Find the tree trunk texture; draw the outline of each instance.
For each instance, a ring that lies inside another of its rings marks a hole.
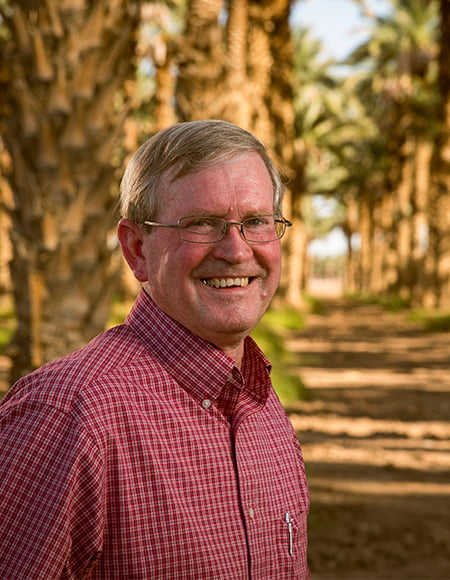
[[[219,99],[220,114],[226,119],[232,120],[235,124],[253,131],[252,121],[254,104],[251,96],[252,84],[248,78],[248,49],[249,17],[247,0],[229,0],[228,5],[228,20],[226,32],[226,63],[224,83],[225,89]]]
[[[113,209],[116,202],[116,188],[112,188],[116,170],[120,163],[119,138],[129,110],[131,88],[127,84],[135,71],[135,36],[139,20],[139,3],[123,0],[46,1],[11,2],[1,13],[10,35],[2,45],[0,88],[0,129],[13,164],[7,176],[14,198],[14,205],[11,211],[13,252],[11,267],[18,327],[10,352],[13,360],[12,379],[16,378],[48,361],[79,347],[104,328],[108,317],[110,298],[114,290],[118,263],[114,259]]]
[[[425,262],[428,243],[428,218],[427,214],[429,199],[430,175],[430,167],[432,151],[432,144],[427,141],[419,139],[416,145],[414,166],[415,172],[414,195],[413,232],[412,257],[413,268],[415,277],[413,281],[412,294],[414,304],[422,305],[427,288],[427,284],[425,274]]]
[[[187,8],[185,32],[180,37],[177,49],[178,76],[175,90],[177,115],[181,121],[187,121],[211,118],[221,118],[218,112],[217,105],[218,96],[223,93],[224,69],[224,41],[223,30],[219,23],[219,18],[222,7],[222,0],[189,0]]]
[[[405,299],[409,299],[411,295],[412,280],[413,276],[411,259],[412,257],[412,229],[413,207],[412,203],[413,187],[413,177],[414,141],[410,136],[404,140],[401,155],[402,162],[400,179],[395,196],[394,219],[394,223],[396,230],[397,275],[396,283],[393,290]]]
[[[406,129],[409,125],[405,119],[405,109],[403,104],[392,101],[390,105],[389,123],[386,129],[389,134],[387,145],[388,165],[383,203],[385,211],[382,216],[386,247],[385,254],[385,294],[399,292],[402,284],[400,261],[406,261],[408,228],[407,227],[408,201],[410,193],[410,183],[407,159],[409,152],[409,140]]]
[[[287,181],[287,205],[290,210],[289,217],[294,223],[293,231],[289,232],[284,242],[285,265],[284,276],[280,290],[288,304],[296,308],[304,308],[303,294],[306,283],[305,276],[308,239],[304,230],[301,208],[301,197],[305,191],[305,169],[303,156],[297,154],[295,148],[295,113],[293,103],[293,72],[294,50],[289,21],[291,0],[274,0],[262,2],[251,0],[250,4],[254,11],[254,15],[260,14],[260,34],[263,30],[269,39],[271,65],[269,69],[270,75],[269,82],[264,97],[270,121],[267,125],[271,132],[270,148],[279,166]],[[259,125],[263,124],[259,118]],[[259,12],[255,9],[259,6]]]
[[[396,281],[397,277],[396,267],[395,250],[393,242],[394,220],[394,195],[389,190],[384,192],[380,204],[380,212],[378,220],[382,234],[380,241],[381,278],[377,287],[379,294],[386,294]]]
[[[153,79],[155,87],[153,98],[153,110],[151,127],[150,132],[155,133],[171,125],[177,121],[173,103],[173,98],[175,90],[175,79],[172,70],[175,65],[176,49],[177,42],[176,37],[171,28],[172,13],[169,6],[161,3],[145,2],[141,11],[141,33],[139,37],[138,50],[139,56],[150,57],[155,70]],[[140,113],[140,117],[144,119],[138,132],[147,133],[145,125],[151,125],[144,108]]]
[[[373,213],[373,201],[371,197],[367,195],[363,195],[360,199],[360,205],[359,209],[361,246],[360,250],[361,288],[363,292],[368,293],[372,291],[371,283],[372,281],[372,277],[373,239],[374,224]]]
[[[12,289],[9,263],[12,257],[12,250],[10,238],[11,220],[9,213],[13,206],[13,198],[11,190],[7,181],[0,172],[0,295],[11,293]],[[10,160],[7,152],[2,149],[2,143],[0,139],[0,168],[7,167]]]
[[[385,238],[383,229],[381,225],[382,215],[382,207],[383,199],[378,197],[374,198],[373,221],[372,264],[370,285],[372,293],[378,295],[384,292],[384,278],[383,274],[385,254],[384,238]]]
[[[361,290],[359,274],[359,262],[360,250],[356,251],[354,247],[354,235],[359,232],[359,211],[358,204],[354,196],[348,195],[346,201],[346,205],[347,209],[343,228],[347,243],[347,255],[345,271],[345,290],[348,292],[353,294]]]
[[[429,289],[427,293],[425,302],[427,306],[446,308],[450,307],[450,66],[450,0],[440,0],[441,21],[440,52],[438,59],[439,73],[440,103],[438,113],[438,133],[435,140],[435,146],[432,161],[429,208],[429,249],[426,262],[426,271],[429,283]]]

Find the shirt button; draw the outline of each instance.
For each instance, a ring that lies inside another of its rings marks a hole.
[[[254,509],[253,508],[249,508],[249,515],[251,519],[253,519],[255,515]]]
[[[211,400],[207,399],[204,399],[201,404],[204,409],[208,409],[211,405]]]

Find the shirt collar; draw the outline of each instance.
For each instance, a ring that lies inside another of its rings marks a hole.
[[[200,338],[162,311],[145,291],[141,290],[126,320],[154,357],[189,394],[200,403],[206,399],[214,400],[218,399],[225,385],[230,382],[241,389],[244,380],[256,399],[261,403],[266,400],[268,395],[267,380],[263,381],[252,379],[252,375],[264,373],[267,378],[271,368],[269,362],[254,341],[249,336],[245,340],[244,358],[241,373],[233,360],[214,345]],[[258,386],[261,385],[261,392],[257,393]],[[250,369],[255,369],[255,373]]]

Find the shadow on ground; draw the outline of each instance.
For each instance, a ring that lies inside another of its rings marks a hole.
[[[309,559],[313,579],[441,580],[450,579],[450,533],[449,524],[450,502],[450,406],[449,333],[425,333],[420,327],[407,321],[404,314],[386,312],[380,307],[341,299],[329,302],[325,316],[309,316],[307,328],[291,337],[290,348],[297,353],[298,370],[308,389],[310,399],[292,407],[289,412],[302,444],[312,495],[309,531]]]

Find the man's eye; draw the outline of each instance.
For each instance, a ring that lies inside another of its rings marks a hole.
[[[194,218],[186,222],[183,227],[191,229],[205,229],[212,228],[218,225],[216,219],[210,218],[200,217],[198,218]]]
[[[269,225],[270,221],[267,217],[255,216],[256,217],[246,219],[244,224],[248,227],[256,227],[265,226]]]

